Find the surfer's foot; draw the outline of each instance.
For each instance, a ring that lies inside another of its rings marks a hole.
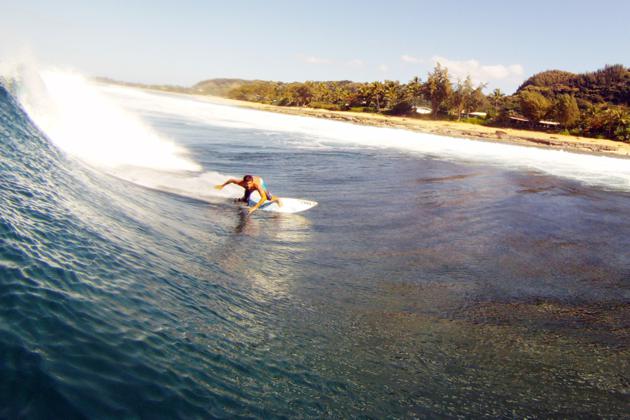
[[[276,202],[278,206],[278,207],[282,207],[282,201],[278,198],[276,198],[272,200],[272,202]]]

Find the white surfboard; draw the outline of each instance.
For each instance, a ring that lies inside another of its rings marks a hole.
[[[276,202],[264,202],[259,208],[259,210],[281,213],[296,213],[305,211],[317,205],[318,203],[314,201],[292,198],[287,198],[281,197],[279,199],[280,203]],[[248,204],[250,207],[256,205],[261,198],[257,195],[252,194],[249,200]]]

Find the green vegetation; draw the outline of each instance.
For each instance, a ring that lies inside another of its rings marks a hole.
[[[630,142],[630,70],[621,65],[609,65],[598,71],[581,74],[577,74],[556,70],[541,72],[527,79],[518,89],[514,96],[520,97],[521,104],[526,103],[526,108],[521,108],[521,113],[536,121],[544,117],[557,120],[563,128],[568,129],[574,134]],[[552,103],[543,116],[544,101],[540,100],[541,96]],[[532,105],[532,97],[538,101]],[[533,107],[535,113],[536,119],[531,113]]]
[[[548,113],[551,107],[551,102],[543,95],[534,91],[523,91],[519,96],[520,108],[522,112],[530,121],[530,123],[542,120]]]
[[[608,65],[598,71],[581,74],[577,74],[556,70],[552,70],[539,73],[526,80],[517,90],[517,94],[525,90],[532,90],[537,91],[549,98],[555,98],[561,94],[567,94],[575,97],[581,109],[588,104],[609,103],[615,105],[630,105],[630,70],[622,65]]]
[[[452,87],[447,68],[444,68],[438,63],[432,73],[429,73],[427,81],[424,86],[423,92],[426,99],[431,102],[432,116],[436,118],[442,106],[452,94]]]
[[[581,133],[590,137],[598,137],[612,139],[626,142],[630,142],[630,112],[627,108],[618,106],[602,104],[589,107],[585,112],[585,116],[581,121]]]
[[[565,128],[573,128],[580,118],[580,111],[576,100],[573,96],[566,94],[560,94],[558,97],[554,106],[555,119]]]
[[[621,65],[607,66],[603,69],[591,73],[579,74],[556,70],[541,72],[527,79],[513,95],[507,96],[498,88],[486,96],[483,92],[485,85],[474,86],[470,77],[454,82],[450,77],[447,68],[437,64],[424,83],[418,76],[405,84],[390,80],[361,83],[342,81],[291,83],[269,82],[244,82],[226,93],[229,98],[287,106],[307,106],[320,109],[362,112],[373,112],[394,115],[418,116],[414,111],[416,107],[430,107],[432,119],[448,119],[500,127],[515,127],[538,129],[630,142],[630,70]]]
[[[471,113],[484,106],[487,101],[482,91],[484,85],[480,85],[476,88],[473,87],[472,79],[468,76],[464,82],[458,81],[456,87],[452,92],[449,99],[449,108],[454,111],[458,121],[461,120],[461,115],[468,115]]]

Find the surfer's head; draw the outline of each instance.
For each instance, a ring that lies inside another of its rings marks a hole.
[[[253,176],[251,175],[245,175],[243,178],[243,180],[246,186],[246,188],[253,188],[254,184]]]

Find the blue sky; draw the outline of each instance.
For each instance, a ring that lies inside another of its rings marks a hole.
[[[446,65],[455,78],[470,74],[477,82],[487,82],[490,88],[499,87],[510,93],[531,74],[548,69],[561,69],[576,72],[591,71],[616,62],[630,66],[630,1],[538,1],[518,2],[494,1],[457,2],[453,1],[326,1],[310,2],[288,1],[128,1],[22,1],[3,1],[0,17],[0,61],[12,60],[28,52],[41,63],[72,68],[89,75],[106,76],[127,81],[189,85],[206,78],[229,77],[290,81],[347,79],[361,81],[389,79],[407,81],[417,75],[424,79],[437,60]]]

